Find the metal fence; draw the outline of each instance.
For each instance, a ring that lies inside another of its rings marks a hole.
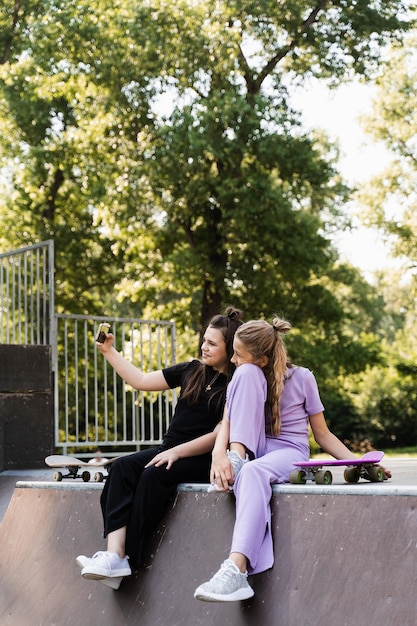
[[[146,372],[164,368],[175,362],[175,323],[125,318],[94,317],[75,315],[57,315],[58,358],[55,387],[55,419],[56,447],[87,449],[98,446],[111,446],[115,448],[136,448],[160,442],[171,418],[176,401],[176,390],[151,393],[133,390],[118,376],[97,348],[94,339],[100,323],[107,320],[115,337],[115,348],[128,360]]]
[[[115,339],[115,346],[126,358],[145,371],[160,369],[175,363],[176,342],[174,322],[125,318],[55,314],[54,295],[54,247],[52,240],[0,255],[0,344],[47,344],[52,346],[52,366],[54,381],[54,403],[55,445],[64,452],[85,450],[85,455],[97,446],[115,451],[134,449],[159,443],[170,421],[176,402],[176,390],[153,393],[134,391],[118,376],[97,349],[94,338],[99,324],[104,321],[110,322]]]
[[[14,251],[0,254],[0,342],[7,344],[47,344],[54,345],[55,341],[54,312],[54,252],[53,240],[22,248]]]

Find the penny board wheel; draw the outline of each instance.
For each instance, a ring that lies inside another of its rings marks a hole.
[[[315,477],[315,482],[316,484],[320,484],[327,485],[332,484],[332,475],[330,471],[328,470],[320,470],[316,472]]]
[[[354,467],[349,467],[344,470],[344,478],[347,482],[351,483],[355,483],[359,481],[360,473],[358,469]]]
[[[369,480],[373,482],[382,482],[384,479],[384,473],[383,469],[379,466],[373,466],[368,469],[367,473],[369,477]]]
[[[291,484],[305,484],[306,482],[306,472],[303,470],[292,470],[290,473],[289,479]]]

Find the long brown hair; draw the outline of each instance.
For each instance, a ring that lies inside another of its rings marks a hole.
[[[243,344],[256,361],[264,356],[268,356],[268,363],[263,369],[267,382],[267,398],[266,405],[271,417],[271,432],[275,435],[279,434],[281,425],[280,410],[280,402],[284,387],[285,378],[288,374],[288,369],[291,365],[284,343],[283,338],[292,328],[291,324],[287,321],[278,317],[274,317],[272,325],[264,320],[252,320],[242,324],[236,332],[236,336]]]
[[[224,338],[226,346],[227,361],[226,380],[225,386],[220,388],[216,393],[211,396],[210,401],[216,396],[218,404],[225,401],[226,386],[231,379],[236,367],[230,362],[233,355],[233,342],[234,336],[238,328],[243,324],[242,318],[243,312],[239,309],[229,306],[226,309],[224,314],[215,315],[209,322],[208,327],[220,330]],[[202,390],[213,376],[214,371],[212,367],[205,364],[201,363],[201,367],[196,368],[187,381],[181,393],[182,397],[188,399],[189,404],[196,404]]]

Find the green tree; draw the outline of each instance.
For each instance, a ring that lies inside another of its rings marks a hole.
[[[359,195],[359,199],[368,210],[364,217],[368,223],[384,230],[394,255],[404,260],[404,266],[412,270],[417,266],[417,219],[415,210],[417,199],[416,173],[417,165],[417,143],[414,129],[417,123],[417,97],[416,93],[417,73],[415,66],[415,54],[410,54],[406,51],[414,51],[417,42],[416,33],[412,32],[407,38],[405,46],[392,46],[385,61],[382,65],[376,82],[378,89],[372,113],[372,119],[365,119],[365,127],[368,133],[387,148],[392,156],[390,163],[380,174],[374,177]]]
[[[200,331],[212,314],[230,302],[242,306],[248,318],[283,313],[298,327],[290,346],[294,357],[321,372],[333,392],[339,379],[377,360],[378,310],[382,303],[353,269],[338,264],[330,236],[348,222],[342,210],[349,193],[337,170],[338,151],[322,134],[306,132],[288,101],[290,88],[314,76],[335,85],[357,74],[367,79],[373,76],[380,62],[381,47],[391,40],[400,40],[409,27],[405,1],[309,2],[178,2],[78,1],[17,3],[7,0],[0,9],[0,155],[3,175],[0,219],[2,248],[53,237],[57,250],[57,300],[60,310],[71,312],[118,312],[149,317],[174,317],[182,328]],[[366,318],[365,331],[357,322]]]
[[[416,179],[417,147],[415,131],[417,120],[417,111],[415,54],[406,53],[415,49],[416,35],[414,30],[407,38],[404,46],[392,46],[387,53],[377,81],[378,90],[371,117],[365,120],[367,131],[392,153],[390,163],[381,173],[371,179],[358,196],[363,208],[362,216],[366,224],[379,228],[385,235],[387,247],[398,262],[398,268],[378,277],[378,289],[387,303],[383,332],[385,339],[383,346],[385,368],[370,371],[363,376],[360,384],[361,390],[357,397],[357,403],[373,430],[372,436],[379,445],[417,445],[417,408],[416,399],[417,389],[415,373],[416,352],[414,348],[417,329],[415,307],[417,292],[416,274],[417,260],[417,227],[416,208],[417,194]]]

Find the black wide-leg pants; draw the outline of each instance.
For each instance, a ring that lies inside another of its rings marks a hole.
[[[158,447],[142,451],[117,459],[113,462],[101,496],[101,505],[104,523],[104,536],[122,527],[127,526],[126,545],[126,553],[129,557],[131,566],[135,568],[142,566],[145,543],[162,519],[179,483],[186,482],[208,482],[211,460],[210,454],[181,459],[175,462],[168,471],[165,465],[158,467],[152,466],[145,469],[145,465],[163,448]]]

